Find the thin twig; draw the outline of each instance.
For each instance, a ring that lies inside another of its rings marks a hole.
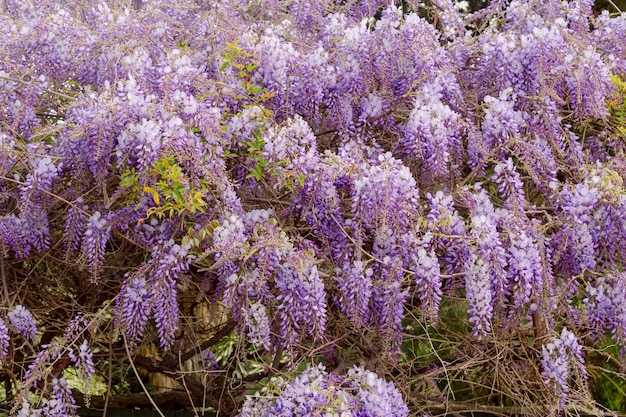
[[[48,89],[44,89],[42,90],[46,92],[69,100],[73,100],[77,98],[60,92]],[[29,82],[12,77],[4,76],[0,75],[0,79],[4,79],[4,80],[16,82],[22,84],[30,84],[30,82]]]
[[[6,306],[10,306],[10,298],[8,290],[7,280],[6,277],[5,263],[5,259],[4,252],[0,257],[0,272],[2,283],[4,290],[4,298],[5,304]]]
[[[124,344],[129,361],[138,381],[147,397],[155,409],[161,417],[166,417],[161,411],[158,406],[153,399],[142,380],[136,368],[131,354],[127,342],[126,335],[123,331],[122,333],[124,341]]]

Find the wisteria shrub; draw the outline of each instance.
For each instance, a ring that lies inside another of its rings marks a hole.
[[[0,223],[0,352],[3,407],[13,416],[73,416],[79,407],[167,407],[214,410],[225,416],[279,415],[400,416],[471,410],[532,415],[626,411],[626,368],[626,159],[626,15],[594,12],[590,0],[495,1],[473,13],[450,1],[193,0],[5,1],[0,4]]]

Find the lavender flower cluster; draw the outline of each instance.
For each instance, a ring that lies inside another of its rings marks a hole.
[[[322,365],[309,366],[292,381],[274,381],[277,389],[271,394],[258,394],[248,397],[238,414],[239,417],[265,416],[282,416],[286,417],[297,415],[309,416],[322,415],[335,415],[344,417],[361,416],[381,417],[385,416],[404,417],[409,415],[409,411],[398,389],[372,372],[358,367],[351,368],[346,375],[340,375],[332,372],[328,373]]]
[[[543,356],[542,363],[544,382],[550,389],[558,399],[558,404],[561,409],[565,407],[570,389],[570,378],[576,377],[586,379],[587,373],[584,364],[582,349],[576,336],[566,328],[563,329],[559,337],[553,337],[550,342],[542,346],[542,352]]]

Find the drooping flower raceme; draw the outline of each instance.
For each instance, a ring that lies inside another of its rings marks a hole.
[[[542,346],[542,352],[543,356],[542,363],[544,382],[555,394],[558,400],[558,405],[562,410],[565,406],[570,389],[569,382],[571,377],[586,378],[587,374],[584,364],[581,347],[576,336],[566,328],[563,329],[559,337],[552,337],[550,342]]]
[[[441,269],[439,261],[432,246],[433,238],[431,234],[427,234],[420,242],[413,243],[414,238],[406,236],[404,245],[408,250],[409,261],[407,263],[410,270],[414,273],[415,289],[415,293],[421,302],[424,313],[432,322],[436,323],[443,292],[442,291]]]
[[[491,301],[497,306],[502,306],[509,291],[509,286],[506,271],[507,263],[506,254],[498,230],[498,215],[488,195],[480,185],[476,185],[474,192],[468,192],[465,196],[471,215],[471,228],[470,235],[476,242],[476,250],[472,262],[468,263],[473,278],[469,281],[465,280],[467,284],[474,282],[473,280],[478,279],[482,282],[486,279],[490,280],[489,289],[492,295]],[[488,277],[477,276],[482,274],[484,269]],[[481,285],[480,292],[486,291]]]
[[[544,265],[546,261],[537,240],[537,234],[538,222],[529,222],[525,216],[517,218],[506,216],[501,221],[501,226],[507,239],[506,251],[507,263],[507,293],[512,295],[511,313],[528,305],[531,300],[536,300],[543,296],[545,270]]]
[[[462,238],[467,235],[465,223],[454,206],[454,202],[452,196],[444,194],[441,190],[433,195],[428,193],[426,197],[431,205],[427,217],[429,224],[429,229],[433,234],[433,240],[432,245],[439,256],[440,261],[443,265],[447,273],[458,273],[462,271],[465,263],[470,257],[468,248],[462,242]]]
[[[95,375],[95,371],[93,359],[93,354],[86,340],[84,340],[78,348],[78,352],[75,353],[74,350],[70,349],[68,355],[74,364],[78,372],[78,376],[80,381],[87,386],[92,381],[92,377]]]
[[[497,164],[494,169],[494,174],[492,178],[498,185],[498,189],[500,193],[505,199],[505,209],[523,211],[528,203],[527,203],[523,187],[523,183],[520,178],[520,174],[516,169],[511,158],[507,158],[506,162]]]
[[[178,318],[179,312],[177,298],[177,280],[187,271],[188,265],[192,258],[188,253],[188,248],[175,243],[171,240],[161,241],[153,248],[152,259],[128,277],[123,287],[122,297],[118,301],[117,322],[124,325],[127,337],[134,343],[142,334],[151,313],[155,321],[160,343],[166,349],[172,346],[175,331],[178,327]]]
[[[153,311],[160,343],[163,347],[168,348],[172,346],[174,339],[174,334],[178,327],[178,320],[179,310],[177,296],[177,280],[187,271],[188,265],[193,256],[188,256],[188,248],[175,243],[171,240],[159,244],[153,251],[153,269],[151,278],[150,297],[153,304]]]
[[[92,275],[91,279],[94,283],[98,281],[100,270],[104,261],[106,246],[110,236],[111,228],[106,218],[97,210],[89,219],[87,223],[87,227],[83,236],[82,247],[82,251],[87,260],[90,271]]]
[[[337,270],[336,282],[341,294],[337,297],[340,307],[346,316],[355,323],[356,326],[361,327],[367,323],[369,318],[369,307],[372,291],[372,280],[373,272],[372,268],[365,268],[363,261],[355,261],[351,264],[347,264],[342,268]]]
[[[253,303],[248,309],[244,309],[243,313],[244,317],[244,322],[248,330],[247,335],[247,339],[250,343],[257,344],[269,351],[271,346],[270,341],[270,334],[271,332],[270,323],[266,307],[258,301]]]
[[[414,103],[414,107],[411,113],[406,127],[405,136],[400,143],[402,150],[413,160],[423,162],[425,170],[432,173],[435,178],[441,179],[448,175],[449,166],[458,167],[460,160],[460,133],[459,114],[442,101],[442,85],[446,79],[438,78],[431,84],[427,84]]]
[[[491,319],[493,316],[493,295],[491,289],[491,283],[488,265],[478,254],[474,252],[465,267],[465,280],[466,296],[469,306],[468,312],[470,317],[469,321],[472,322],[473,334],[479,338],[484,336],[491,331]]]
[[[150,302],[149,291],[145,276],[138,276],[129,278],[122,291],[120,302],[122,303],[121,318],[125,326],[126,334],[131,344],[138,340],[142,335],[152,309]]]
[[[8,317],[11,327],[21,334],[24,337],[32,342],[34,341],[37,335],[37,325],[35,320],[30,311],[21,305],[17,305],[12,311],[8,313]]]
[[[599,339],[605,336],[606,331],[610,330],[613,339],[619,346],[623,346],[626,342],[626,275],[623,273],[619,273],[597,278],[594,283],[589,282],[586,287],[587,297],[583,300],[587,313],[593,336]]]
[[[45,399],[43,403],[43,417],[71,417],[75,415],[76,406],[75,401],[65,379],[66,378],[53,378],[52,383],[52,391],[49,398]]]
[[[310,263],[311,259],[302,254],[294,253],[299,259],[290,259],[278,268],[275,278],[275,285],[278,292],[276,299],[280,302],[277,313],[279,321],[279,332],[278,336],[282,344],[291,347],[295,346],[299,340],[306,333],[318,340],[325,332],[327,317],[326,293],[316,265]]]
[[[4,321],[4,319],[0,319],[0,360],[4,359],[7,355],[9,350],[10,339],[9,335],[9,331]]]

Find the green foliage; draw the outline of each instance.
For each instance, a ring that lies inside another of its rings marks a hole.
[[[217,220],[213,220],[206,225],[198,230],[197,230],[192,226],[189,227],[187,234],[183,237],[181,242],[183,246],[188,246],[192,248],[200,248],[201,244],[205,241],[211,238],[216,227],[220,226],[220,222]]]
[[[195,187],[189,180],[183,169],[177,162],[174,155],[167,155],[160,158],[150,170],[150,175],[143,181],[134,168],[124,171],[121,176],[120,186],[127,189],[128,197],[130,201],[134,200],[143,193],[150,194],[155,205],[147,210],[147,216],[155,215],[160,218],[167,216],[171,217],[175,214],[179,216],[187,214],[194,214],[199,211],[204,213],[206,204],[205,197],[208,192],[208,185],[207,181],[201,181],[199,187]]]
[[[616,90],[613,99],[608,101],[608,108],[611,115],[611,119],[615,121],[615,132],[618,137],[622,138],[626,138],[626,82],[623,77],[614,74],[611,76],[611,80],[615,86]]]
[[[626,414],[626,376],[624,372],[624,366],[620,358],[623,358],[624,352],[620,352],[620,348],[614,344],[610,338],[607,338],[603,348],[591,351],[588,357],[588,368],[590,376],[589,385],[594,398],[601,404],[611,410],[617,411],[621,414]]]
[[[223,63],[219,70],[223,72],[229,67],[234,68],[237,76],[242,82],[242,86],[246,95],[235,97],[239,99],[246,98],[253,98],[255,102],[260,102],[265,101],[274,96],[269,90],[250,81],[250,75],[255,71],[258,66],[257,60],[254,54],[244,49],[238,45],[237,40],[227,44],[226,51],[222,57]]]
[[[259,181],[263,178],[265,169],[267,168],[268,163],[265,159],[263,153],[265,142],[262,136],[262,129],[256,129],[253,133],[253,137],[243,144],[247,147],[246,155],[254,161],[254,165],[251,169],[251,171],[246,178],[253,178]]]
[[[154,214],[159,217],[163,217],[167,215],[171,218],[175,212],[179,216],[185,213],[193,214],[198,211],[205,212],[206,203],[204,198],[208,191],[206,182],[201,182],[199,190],[194,188],[180,166],[177,164],[174,156],[163,156],[155,165],[153,169],[153,173],[157,178],[155,187],[145,186],[143,188],[144,192],[151,193],[156,206],[148,210],[148,215]]]

